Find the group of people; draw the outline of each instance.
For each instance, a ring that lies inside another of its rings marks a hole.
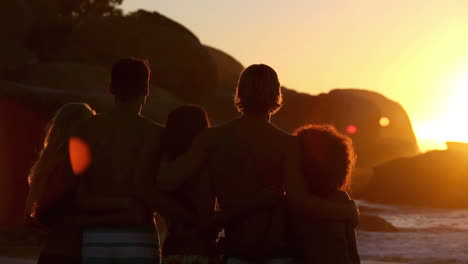
[[[109,90],[115,98],[115,105],[110,112],[98,114],[88,105],[83,103],[69,103],[60,108],[47,127],[43,148],[29,175],[30,190],[26,206],[27,225],[47,229],[48,235],[47,242],[38,260],[38,264],[69,263],[83,263],[87,264],[114,263],[216,264],[287,263],[360,263],[354,230],[358,222],[359,214],[356,205],[346,193],[355,158],[350,139],[326,125],[310,125],[300,128],[292,135],[281,130],[270,122],[270,117],[282,107],[281,87],[277,74],[271,67],[261,64],[250,66],[243,71],[239,79],[234,100],[241,117],[212,128],[207,114],[201,107],[190,105],[181,106],[170,113],[164,127],[140,115],[149,91],[150,70],[146,61],[132,58],[117,61],[112,68]]]

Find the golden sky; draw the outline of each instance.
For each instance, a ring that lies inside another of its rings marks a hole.
[[[210,0],[170,0],[166,1],[144,0],[125,0],[123,8],[128,12],[140,8],[157,11],[184,25],[197,35],[203,43],[223,50],[235,57],[244,65],[256,63],[267,63],[276,69],[284,86],[315,94],[337,88],[363,88],[379,92],[402,104],[410,116],[422,150],[442,147],[445,140],[468,141],[468,0],[272,0],[240,0],[232,1]]]

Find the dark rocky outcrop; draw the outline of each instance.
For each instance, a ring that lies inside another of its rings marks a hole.
[[[18,69],[25,65],[34,61],[36,56],[26,47],[25,43],[30,33],[32,25],[32,21],[30,17],[30,9],[26,2],[22,0],[13,1],[5,0],[1,0],[0,3],[2,7],[0,10],[0,33],[2,37],[0,44],[0,78],[4,78],[11,75]]]
[[[397,228],[390,223],[384,219],[378,216],[369,214],[361,214],[360,217],[360,222],[358,228],[359,229],[364,231],[377,232],[397,232],[398,230]]]
[[[332,124],[340,131],[348,135],[352,138],[358,157],[358,166],[368,168],[378,164],[398,157],[418,154],[418,146],[407,115],[403,108],[396,103],[374,92],[354,89],[343,89],[333,90],[329,93],[316,96],[297,92],[284,88],[284,105],[282,110],[273,118],[274,122],[287,131],[292,131],[305,124],[311,123]],[[392,123],[387,127],[382,127],[379,122],[382,117],[388,117]],[[355,134],[346,133],[349,125],[355,126],[357,130]]]
[[[219,84],[217,94],[230,100],[232,100],[237,83],[240,75],[244,68],[242,64],[234,58],[228,54],[220,50],[213,47],[205,46],[213,58],[216,64],[217,69],[219,78]]]
[[[221,123],[231,119],[239,115],[234,105],[233,98],[238,79],[244,67],[236,59],[220,50],[212,47],[205,46],[208,51],[209,51],[215,62],[218,73],[219,83],[215,94],[211,96],[211,100],[205,104],[209,115],[213,123]]]
[[[447,148],[448,150],[461,152],[464,153],[468,155],[468,143],[458,142],[446,142]]]
[[[468,195],[466,191],[468,187],[468,154],[463,152],[451,150],[445,151],[433,151],[413,157],[397,159],[378,166],[374,170],[374,175],[367,186],[366,191],[362,193],[362,198],[373,202],[422,206],[433,207],[457,207],[468,208]]]
[[[63,45],[62,49],[58,51],[52,59],[56,61],[63,61],[103,66],[107,68],[118,59],[124,57],[148,58],[152,71],[152,83],[176,95],[187,102],[203,104],[208,95],[214,94],[218,84],[218,76],[216,66],[209,53],[195,36],[189,30],[156,12],[149,12],[141,10],[124,17],[95,17],[84,20],[73,31]]]

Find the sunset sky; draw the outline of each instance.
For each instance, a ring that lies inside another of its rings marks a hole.
[[[315,94],[337,88],[363,88],[379,92],[402,104],[410,115],[416,135],[423,150],[442,147],[445,140],[468,141],[468,0],[287,0],[242,0],[230,1],[208,0],[172,0],[166,1],[144,0],[125,0],[123,6],[125,11],[132,11],[140,8],[157,11],[182,24],[195,33],[204,44],[216,47],[228,53],[245,65],[262,62],[271,65],[278,71],[282,84],[287,87]]]

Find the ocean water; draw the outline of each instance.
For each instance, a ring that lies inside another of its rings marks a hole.
[[[367,259],[387,261],[396,261],[413,264],[443,264],[447,263],[454,264],[468,264],[468,210],[446,209],[437,209],[402,206],[391,206],[374,204],[359,200],[358,204],[374,209],[371,214],[377,215],[384,218],[395,226],[401,230],[399,232],[391,233],[358,231],[357,234],[359,249],[362,259]]]

